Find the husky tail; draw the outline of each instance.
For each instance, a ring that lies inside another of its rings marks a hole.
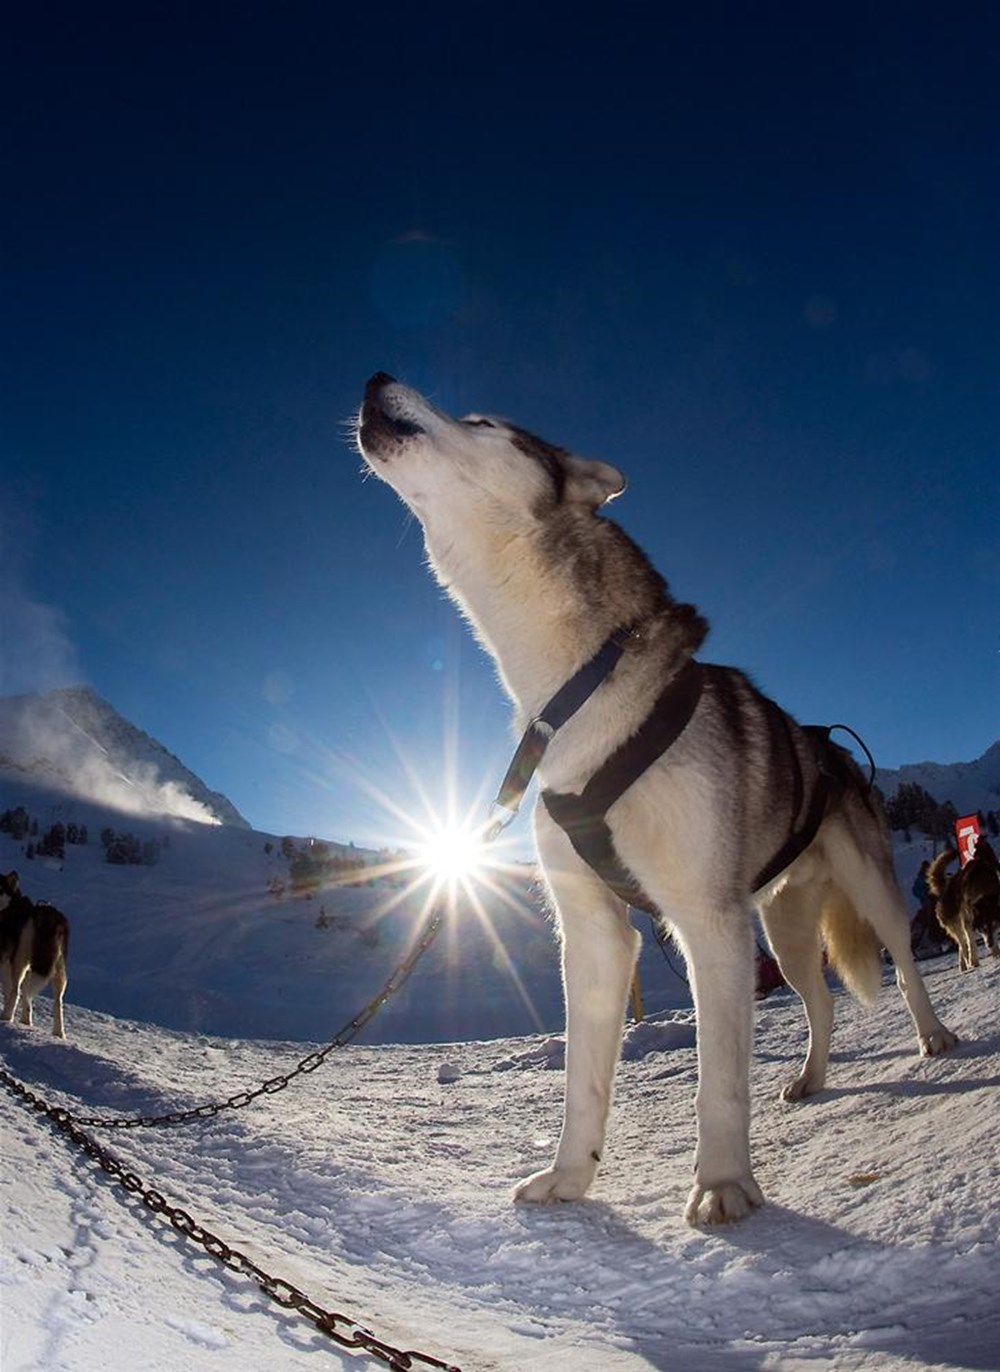
[[[944,895],[951,879],[947,869],[959,856],[957,850],[950,848],[946,848],[935,857],[929,866],[926,875],[927,885],[932,894],[938,898]]]
[[[870,924],[860,918],[853,904],[841,891],[834,889],[823,902],[820,927],[831,965],[842,983],[858,1000],[867,1005],[873,1004],[882,984],[882,950],[880,941]]]

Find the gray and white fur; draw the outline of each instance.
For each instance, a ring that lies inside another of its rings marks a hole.
[[[845,773],[814,842],[761,892],[750,891],[754,876],[780,850],[794,825],[794,775],[799,768],[808,797],[819,766],[811,739],[735,669],[713,669],[692,719],[675,744],[612,806],[607,816],[618,855],[669,925],[687,960],[698,1023],[697,1145],[694,1183],[684,1213],[691,1224],[736,1221],[762,1202],[749,1153],[749,1076],[755,979],[754,907],[758,911],[782,973],[805,1003],[810,1043],[802,1070],[782,1091],[789,1101],[819,1091],[825,1080],[834,1010],[821,962],[822,943],[849,990],[869,1001],[882,983],[881,946],[888,948],[922,1054],[939,1054],[957,1041],[935,1014],[910,952],[909,922],[893,873],[886,829],[846,752],[831,747],[832,765]],[[621,625],[640,627],[614,672],[552,740],[540,769],[540,784],[551,791],[578,793],[614,749],[637,731],[664,685],[700,648],[708,626],[694,607],[674,600],[664,580],[624,531],[597,511],[626,487],[622,473],[604,462],[585,460],[492,416],[449,417],[406,386],[380,372],[368,384],[358,420],[358,446],[370,469],[391,486],[422,523],[430,567],[494,659],[514,706],[517,733]],[[565,1119],[553,1164],[520,1183],[514,1195],[523,1202],[577,1199],[589,1189],[602,1154],[627,997],[640,942],[625,905],[581,859],[542,805],[534,814],[536,847],[559,922],[567,1022]]]

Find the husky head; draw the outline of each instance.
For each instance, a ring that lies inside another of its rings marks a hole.
[[[17,871],[12,871],[6,874],[0,873],[0,912],[6,909],[15,896],[19,895],[19,876]]]
[[[625,479],[619,471],[605,463],[580,458],[496,417],[474,414],[456,420],[437,409],[415,391],[380,372],[368,382],[357,426],[358,446],[370,469],[396,491],[430,533],[439,524],[454,531],[457,522],[473,517],[479,528],[485,520],[501,531],[544,521],[557,506],[573,507],[590,512],[625,489]]]
[[[623,530],[596,511],[626,488],[624,476],[613,466],[579,457],[499,418],[474,413],[458,420],[441,412],[415,391],[380,372],[369,380],[357,422],[357,445],[371,472],[390,485],[422,523],[430,568],[497,663],[505,685],[523,711],[540,704],[617,626],[644,623],[666,662],[699,647],[708,627],[694,607],[674,601],[663,578]]]

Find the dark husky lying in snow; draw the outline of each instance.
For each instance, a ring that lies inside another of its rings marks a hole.
[[[694,662],[708,626],[694,608],[674,601],[664,580],[623,531],[596,511],[625,488],[624,476],[606,463],[583,460],[501,420],[476,414],[456,421],[394,379],[381,373],[369,381],[357,425],[360,450],[372,471],[389,484],[421,521],[431,567],[495,658],[523,731],[589,663],[620,655],[587,699],[550,738],[539,769],[543,803],[534,811],[537,848],[559,919],[568,1020],[564,1126],[552,1165],[519,1184],[515,1196],[532,1202],[583,1196],[600,1162],[628,991],[639,943],[625,903],[640,888],[685,951],[697,1011],[699,1070],[695,1179],[685,1213],[690,1223],[737,1220],[763,1200],[750,1165],[749,1072],[754,998],[754,906],[759,912],[783,975],[803,999],[811,1031],[805,1065],[783,1094],[790,1100],[822,1089],[834,1010],[821,965],[821,937],[847,986],[867,1000],[882,984],[881,944],[888,948],[923,1054],[937,1054],[957,1041],[936,1016],[911,955],[908,918],[893,873],[885,827],[850,755],[788,717],[737,671]],[[588,788],[624,757],[632,771],[595,814],[579,815]],[[674,713],[672,745],[635,765],[634,743],[662,727],[665,699]],[[605,873],[595,872],[587,831],[603,848]]]

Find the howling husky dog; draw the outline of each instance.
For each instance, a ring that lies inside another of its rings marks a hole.
[[[821,1090],[825,1080],[834,1006],[821,966],[821,936],[849,989],[869,1001],[881,984],[881,944],[887,946],[924,1055],[940,1053],[957,1041],[937,1018],[911,956],[908,919],[893,875],[886,831],[854,763],[820,731],[802,729],[737,671],[693,661],[708,627],[694,607],[674,601],[663,579],[620,528],[595,512],[626,486],[621,472],[603,462],[583,460],[499,419],[479,415],[453,420],[407,387],[380,372],[368,384],[358,420],[358,446],[370,469],[389,484],[422,522],[430,566],[496,660],[522,731],[615,644],[616,663],[551,736],[539,770],[543,802],[535,811],[536,845],[559,919],[567,1016],[567,1049],[564,1124],[553,1164],[519,1184],[515,1198],[531,1201],[578,1198],[588,1190],[600,1161],[626,1003],[640,939],[629,920],[626,900],[638,890],[680,943],[690,971],[698,1024],[697,1153],[687,1221],[717,1223],[739,1219],[762,1202],[749,1154],[749,1068],[754,998],[753,907],[758,909],[782,973],[805,1003],[810,1033],[805,1065],[782,1092],[789,1101]],[[656,731],[677,737],[635,762],[635,745]],[[578,813],[595,787],[606,792],[599,813]],[[588,829],[603,842],[604,869],[584,840]],[[608,789],[606,776],[623,760],[627,776]],[[661,729],[663,699],[680,718]]]
[[[63,999],[67,984],[66,964],[69,932],[68,922],[62,913],[46,902],[35,903],[20,892],[18,874],[14,871],[0,875],[0,967],[2,971],[4,999],[2,1021],[8,1023],[13,1020],[19,1000],[21,1005],[21,1023],[32,1025],[32,1001],[38,992],[51,980],[53,996],[53,1034],[64,1039]]]

